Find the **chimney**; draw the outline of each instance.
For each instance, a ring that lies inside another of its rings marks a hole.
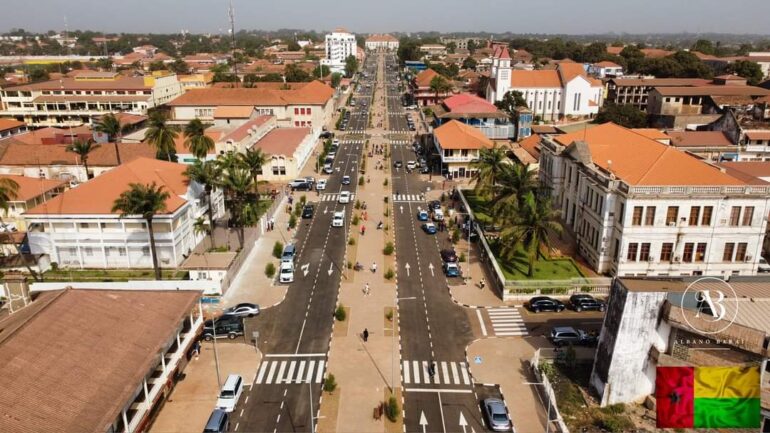
[[[26,278],[23,274],[16,272],[8,272],[2,279],[5,291],[8,297],[9,309],[11,313],[18,311],[31,303],[30,289]]]

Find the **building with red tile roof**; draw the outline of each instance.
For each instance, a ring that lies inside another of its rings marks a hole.
[[[456,120],[474,127],[480,130],[490,139],[512,139],[515,135],[515,128],[510,119],[509,115],[499,110],[496,106],[477,96],[467,93],[462,93],[445,98],[443,103],[431,107],[435,128],[451,120]]]
[[[368,50],[397,50],[399,46],[399,40],[391,35],[389,34],[373,34],[368,37],[365,42],[365,48]]]
[[[25,123],[14,119],[0,118],[0,139],[8,137],[22,133],[28,131],[27,127]]]
[[[767,223],[764,217],[770,210],[770,184],[745,180],[693,155],[634,131],[611,123],[606,123],[581,131],[543,138],[541,142],[540,179],[552,193],[554,207],[560,211],[565,225],[576,234],[579,252],[596,272],[613,276],[706,275],[720,276],[729,274],[752,275],[756,273]]]
[[[8,202],[8,210],[4,211],[3,220],[4,223],[14,223],[16,228],[21,231],[26,231],[26,226],[22,214],[28,210],[50,199],[63,192],[68,185],[67,181],[63,180],[39,178],[34,178],[16,175],[0,175],[0,179],[5,179],[14,182],[18,187],[18,189]]]
[[[270,181],[285,181],[296,178],[300,175],[301,170],[310,159],[316,140],[310,128],[301,128],[274,128],[253,144],[252,148],[260,149],[269,156],[268,161],[263,167],[261,178]]]
[[[453,178],[465,178],[472,177],[476,170],[472,166],[474,162],[478,160],[481,149],[494,147],[495,143],[477,128],[455,120],[451,120],[434,129],[433,137],[434,145],[438,154],[441,158],[442,172],[447,174]]]
[[[435,70],[428,68],[416,74],[410,83],[410,89],[418,106],[427,106],[440,104],[443,99],[451,95],[451,91],[437,93],[431,89],[431,82],[438,77],[442,77],[451,87],[451,81],[447,78],[437,73]]]

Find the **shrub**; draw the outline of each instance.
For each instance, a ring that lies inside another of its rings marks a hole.
[[[358,184],[359,186],[363,186],[365,182],[364,176],[362,175],[361,175],[358,180]]]
[[[267,277],[272,279],[274,277],[276,270],[276,266],[272,263],[270,262],[266,264],[265,269],[265,274]]]
[[[394,270],[390,268],[385,272],[384,277],[388,280],[392,280],[395,276]]]
[[[349,237],[348,241],[348,245],[352,246],[355,245],[355,239],[353,237]]]
[[[383,182],[383,186],[388,186],[389,182],[388,178],[385,178]],[[387,197],[386,198],[387,200]]]
[[[328,393],[332,393],[336,388],[337,387],[336,380],[333,374],[329,373],[324,381],[323,386],[323,390]]]
[[[352,269],[353,265],[351,261],[347,261],[346,265],[347,269]]]
[[[395,397],[391,395],[385,405],[385,414],[389,421],[394,422],[397,420],[400,412],[400,407],[399,409],[398,403]]]
[[[290,219],[289,220],[289,226],[292,230],[293,229],[296,227],[297,223],[297,219],[296,215],[291,215]]]
[[[633,430],[635,426],[633,422],[626,416],[610,415],[605,415],[599,419],[598,423],[598,427],[602,428],[612,433],[617,433],[629,431]]]
[[[389,201],[389,197],[388,196],[384,196],[384,202],[386,205]],[[387,179],[386,180],[387,182]]]
[[[384,227],[383,228],[385,232],[388,232],[389,230],[389,226],[388,224],[384,224]]]
[[[361,208],[361,202],[358,200],[356,200],[354,206],[355,209],[358,210]]]
[[[388,241],[383,249],[383,254],[387,256],[389,256],[393,254],[394,250],[394,246],[392,242],[390,241]]]
[[[336,320],[339,321],[345,321],[346,319],[346,312],[343,305],[339,304],[336,310],[334,315]]]
[[[304,193],[301,197],[300,195],[300,200],[299,200],[301,205],[304,206],[306,204],[307,200],[307,198],[305,194]]]
[[[358,214],[354,214],[351,220],[352,225],[354,225],[355,226],[359,224],[360,220]]]
[[[459,262],[465,262],[466,260],[466,258],[465,253],[461,253],[459,257],[458,258]]]
[[[385,313],[385,317],[388,321],[392,321],[394,316],[393,310],[391,309],[390,308],[386,314]]]
[[[281,241],[276,241],[273,248],[272,254],[275,258],[280,259],[282,255],[284,247],[284,246]]]
[[[460,233],[459,229],[455,228],[452,233],[452,235],[451,239],[453,243],[457,243],[460,239]]]
[[[386,207],[383,213],[385,217],[388,217],[389,215],[389,208]]]

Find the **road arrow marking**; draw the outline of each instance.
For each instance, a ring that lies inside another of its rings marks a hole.
[[[333,272],[333,262],[330,262],[330,266],[328,270],[328,275],[330,276]]]
[[[400,208],[400,213],[403,214],[403,205],[401,205]]]
[[[325,206],[323,212],[324,215],[328,214],[327,213],[327,206]]]
[[[307,276],[309,272],[309,263],[306,264],[301,266],[301,268],[303,272],[304,276]]]
[[[468,425],[467,421],[464,416],[463,412],[461,411],[460,413],[459,424],[462,428],[464,433],[468,432],[467,431],[467,425]]]
[[[428,422],[425,416],[424,411],[421,411],[421,413],[419,423],[422,427],[422,429],[423,433],[426,433],[427,429]]]
[[[429,269],[431,273],[431,275],[435,277],[434,272],[434,267],[432,263],[429,264]]]
[[[410,276],[410,267],[409,263],[406,263],[405,267],[407,275],[408,276]]]

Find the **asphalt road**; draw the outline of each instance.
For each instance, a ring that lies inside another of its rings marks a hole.
[[[335,172],[329,176],[326,190],[320,193],[307,192],[308,201],[315,204],[314,218],[300,220],[296,240],[298,250],[295,262],[295,280],[289,287],[287,295],[283,302],[274,307],[265,309],[247,324],[247,330],[259,332],[258,349],[265,355],[255,378],[243,378],[248,385],[231,417],[231,430],[239,432],[282,432],[311,431],[311,416],[316,418],[332,328],[346,246],[347,231],[355,196],[348,205],[338,203],[336,199],[340,191],[346,190],[356,193],[357,181],[347,185],[341,185],[341,177],[347,174],[355,179],[363,149],[363,143],[350,143],[343,139],[334,162]],[[342,228],[330,227],[333,211],[345,211],[346,225]],[[297,200],[301,193],[295,193]]]
[[[406,119],[406,110],[403,109],[401,96],[404,95],[399,83],[404,83],[398,80],[398,70],[395,55],[388,54],[386,57],[386,76],[385,76],[387,91],[387,109],[389,130],[395,132],[408,132],[408,125]]]

